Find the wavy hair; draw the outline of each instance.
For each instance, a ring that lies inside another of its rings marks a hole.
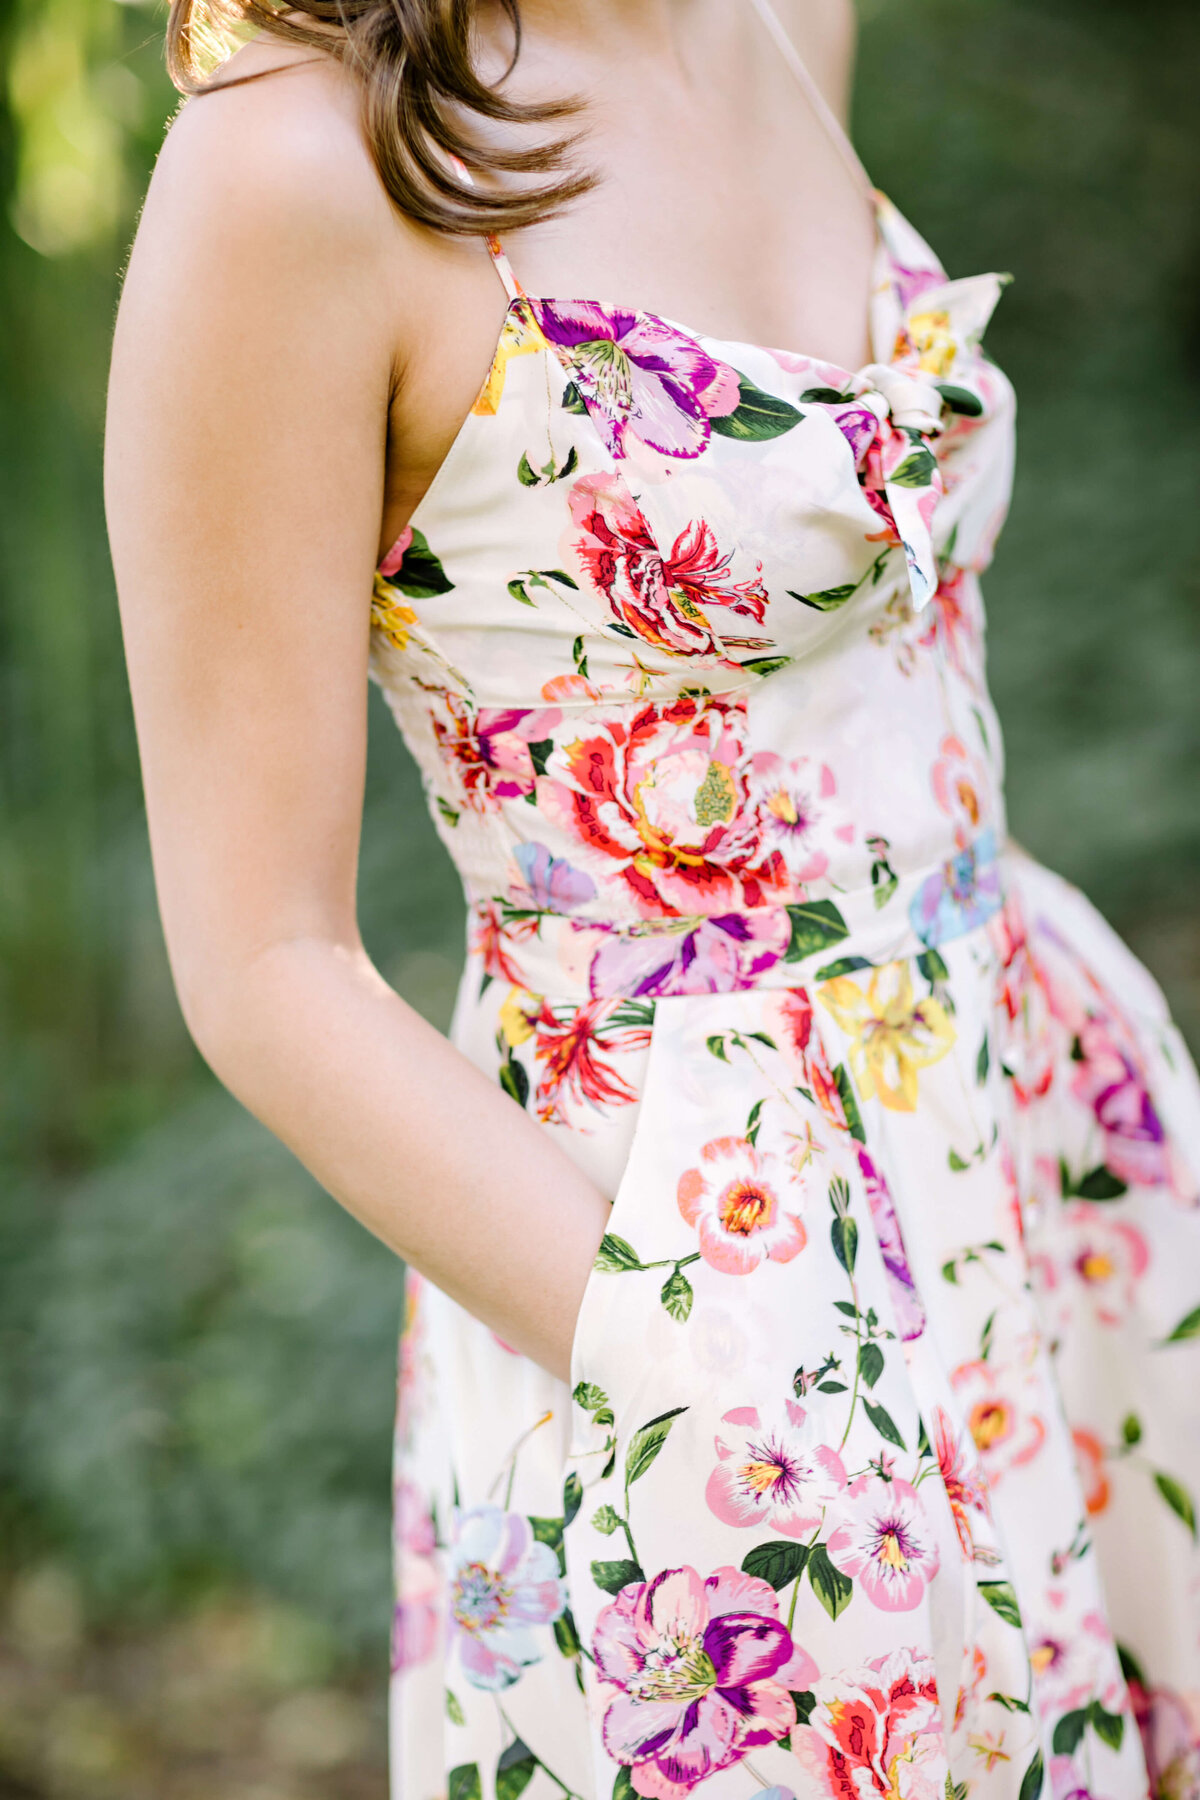
[[[186,95],[203,94],[231,84],[212,64],[248,26],[288,44],[334,55],[361,83],[363,129],[382,182],[398,208],[410,218],[447,234],[474,235],[514,230],[555,215],[593,186],[593,177],[569,164],[580,134],[570,131],[525,145],[487,140],[482,125],[533,129],[570,120],[582,107],[574,98],[520,103],[501,92],[520,52],[520,0],[498,0],[514,32],[513,59],[497,83],[489,84],[477,74],[472,43],[478,0],[291,0],[172,0],[166,34],[167,68],[176,87]],[[476,186],[459,173],[452,158],[485,180]]]

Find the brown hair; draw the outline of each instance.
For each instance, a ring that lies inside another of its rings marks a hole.
[[[556,214],[593,185],[593,177],[568,165],[578,132],[523,146],[486,142],[470,117],[507,127],[535,127],[567,119],[581,109],[578,100],[562,99],[528,103],[507,99],[500,90],[520,52],[519,0],[499,0],[515,34],[512,62],[494,86],[481,80],[474,66],[471,37],[479,0],[292,0],[172,0],[166,36],[167,66],[174,84],[185,94],[204,94],[227,84],[205,68],[241,27],[257,28],[291,45],[328,52],[352,70],[361,83],[363,128],[382,182],[401,212],[442,232],[466,235],[513,230]],[[471,185],[447,161],[451,156],[485,178],[485,185]],[[487,177],[527,176],[550,175],[546,181],[488,182]]]

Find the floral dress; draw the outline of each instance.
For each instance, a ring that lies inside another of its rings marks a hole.
[[[748,1800],[966,1800],[1195,1800],[1200,1791],[1200,1086],[1155,983],[1082,896],[1006,842],[1000,733],[985,683],[980,584],[1010,495],[1012,389],[979,344],[1004,278],[949,279],[926,244],[877,192],[871,364],[852,372],[801,354],[715,339],[635,308],[525,295],[492,245],[511,297],[491,372],[440,473],[374,582],[371,666],[413,753],[469,902],[469,948],[452,1038],[612,1196],[612,1216],[584,1296],[565,1387],[410,1273],[396,1448],[393,1794],[405,1800]]]

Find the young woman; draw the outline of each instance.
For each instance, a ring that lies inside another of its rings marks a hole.
[[[1157,987],[1086,902],[1005,838],[999,728],[985,688],[980,584],[1010,493],[1013,393],[979,343],[1004,277],[947,278],[932,251],[866,178],[841,125],[852,53],[849,0],[519,0],[484,0],[308,0],[286,13],[244,6],[265,32],[231,58],[173,124],[149,192],[117,320],[108,435],[108,498],[162,913],[185,1018],[218,1075],[409,1268],[397,1443],[394,1792],[408,1800],[888,1795],[933,1800],[1200,1794],[1200,1089]],[[417,761],[470,905],[470,953],[447,1043],[370,966],[355,924],[367,674],[379,684]],[[175,0],[170,41],[186,86],[198,19]]]

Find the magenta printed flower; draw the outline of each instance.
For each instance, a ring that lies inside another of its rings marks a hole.
[[[530,299],[527,303],[544,337],[560,354],[612,457],[626,457],[638,442],[672,458],[694,458],[704,450],[710,438],[710,418],[731,414],[739,404],[738,372],[708,355],[696,340],[651,314],[581,302]]]
[[[1129,1681],[1129,1693],[1140,1735],[1152,1794],[1167,1800],[1189,1800],[1200,1791],[1200,1701],[1165,1687],[1145,1687],[1143,1679],[1134,1678]]]
[[[738,582],[731,577],[732,552],[721,553],[711,527],[703,520],[693,520],[676,538],[668,555],[660,550],[649,524],[619,473],[585,475],[575,482],[568,497],[574,528],[566,550],[581,578],[602,595],[616,621],[644,641],[671,654],[703,656],[728,647],[761,648],[770,640],[739,635],[711,622],[705,609],[718,607],[762,625],[768,596],[757,563],[752,577]]]
[[[792,1538],[806,1538],[820,1526],[825,1509],[846,1485],[845,1469],[836,1451],[815,1441],[803,1429],[807,1415],[804,1408],[789,1399],[777,1419],[764,1424],[756,1407],[738,1408],[724,1414],[715,1442],[718,1461],[706,1487],[707,1505],[722,1522],[735,1527],[771,1529]]]
[[[712,1267],[729,1274],[748,1274],[765,1259],[788,1263],[804,1248],[808,1238],[801,1215],[807,1194],[799,1176],[783,1162],[768,1156],[745,1138],[723,1137],[709,1141],[701,1150],[701,1166],[686,1171],[678,1180],[677,1199],[681,1215],[698,1230],[700,1254]]]
[[[934,1661],[920,1650],[902,1647],[858,1670],[847,1670],[818,1681],[812,1689],[817,1700],[807,1723],[792,1730],[792,1747],[812,1785],[804,1784],[805,1794],[843,1800],[945,1800],[949,1775]]]
[[[769,1584],[730,1567],[718,1568],[705,1580],[691,1567],[663,1571],[648,1583],[629,1584],[598,1616],[593,1643],[600,1699],[606,1702],[602,1726],[603,1745],[612,1760],[629,1769],[634,1792],[658,1800],[679,1800],[709,1776],[738,1762],[753,1748],[773,1742],[795,1725],[796,1713],[790,1690],[806,1691],[818,1674],[816,1663],[794,1642],[778,1615],[778,1601]]]
[[[559,709],[476,708],[452,691],[427,689],[431,699],[441,701],[441,717],[431,703],[430,716],[434,736],[444,760],[458,775],[460,802],[482,814],[507,799],[527,799],[534,792],[537,774],[530,747],[545,741],[563,720]]]
[[[1078,1029],[1073,1092],[1092,1110],[1105,1135],[1105,1162],[1110,1171],[1129,1184],[1156,1185],[1171,1180],[1164,1129],[1131,1046],[1122,1042],[1116,1021],[1092,1014]]]
[[[534,1538],[527,1518],[488,1504],[455,1514],[453,1541],[447,1552],[450,1630],[466,1679],[476,1687],[498,1692],[518,1681],[525,1667],[542,1659],[543,1645],[533,1627],[547,1625],[560,1616],[567,1602],[554,1550]]]
[[[866,1597],[881,1610],[896,1612],[910,1611],[920,1604],[926,1585],[938,1571],[940,1557],[936,1539],[918,1492],[909,1483],[872,1474],[859,1477],[845,1491],[839,1502],[839,1521],[828,1539],[828,1557],[841,1572],[857,1580]]]

